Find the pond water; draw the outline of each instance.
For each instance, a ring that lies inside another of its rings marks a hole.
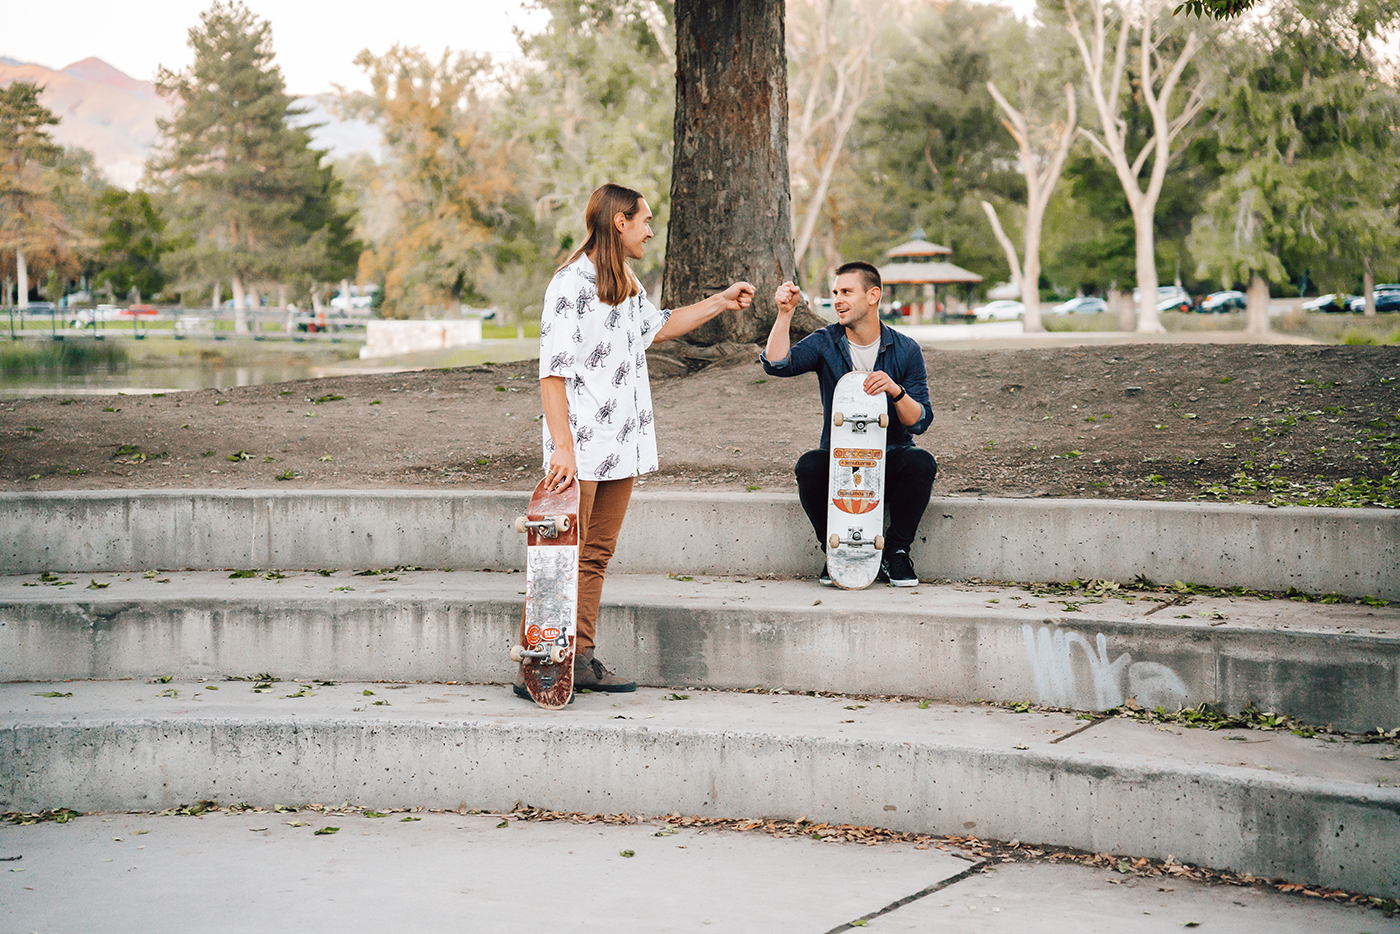
[[[104,367],[84,372],[51,372],[0,376],[0,398],[59,395],[91,395],[158,392],[255,385],[308,378],[318,375],[317,368],[302,366],[256,366],[240,367],[185,364],[179,366],[157,367]]]
[[[537,339],[488,341],[483,344],[391,359],[382,363],[350,361],[334,365],[301,364],[295,365],[274,361],[243,366],[210,361],[175,360],[163,365],[134,364],[100,365],[84,369],[0,375],[0,398],[47,396],[113,395],[122,391],[129,394],[248,386],[354,373],[389,372],[436,367],[461,367],[490,362],[503,363],[538,355]]]

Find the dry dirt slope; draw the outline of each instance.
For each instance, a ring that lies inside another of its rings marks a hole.
[[[1012,350],[926,350],[936,418],[920,441],[941,463],[936,495],[1056,496],[1400,505],[1400,347],[1144,343]],[[536,479],[540,442],[537,364],[525,362],[459,369],[349,376],[229,390],[139,396],[30,399],[0,404],[0,485],[7,490],[144,487],[319,488],[429,487],[527,489]],[[643,487],[792,490],[791,464],[819,438],[821,416],[814,377],[765,378],[753,354],[691,376],[653,381],[662,470],[644,479]]]

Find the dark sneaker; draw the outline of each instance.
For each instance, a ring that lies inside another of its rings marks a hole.
[[[621,693],[636,692],[636,682],[626,681],[606,667],[594,657],[594,650],[590,649],[580,655],[576,655],[574,665],[574,687],[576,691],[584,689],[609,693]]]
[[[898,587],[911,587],[916,586],[920,583],[909,556],[907,550],[896,550],[887,555],[882,561],[881,574],[891,585]]]
[[[833,581],[829,572],[828,566],[824,563],[823,567],[817,579],[819,584],[823,586],[833,586]]]

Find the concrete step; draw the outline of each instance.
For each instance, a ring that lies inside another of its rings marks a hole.
[[[527,502],[526,492],[141,490],[0,494],[0,565],[11,572],[245,568],[393,567],[508,569],[524,567],[524,543],[511,524]],[[1288,590],[1400,599],[1400,511],[1089,500],[1026,500],[938,497],[926,511],[914,549],[916,565],[933,578],[1060,581],[1074,579],[1181,581],[1275,591]],[[816,575],[822,560],[795,494],[638,493],[633,500],[613,565],[615,572],[787,576]]]
[[[1005,585],[951,584],[846,592],[799,580],[610,574],[605,588],[599,633],[600,657],[645,685],[745,689],[759,685],[790,690],[913,696],[962,701],[978,698],[1102,710],[1133,698],[1147,707],[1214,703],[1234,713],[1249,704],[1353,732],[1400,726],[1400,607],[1195,596],[1175,606],[1155,600],[1052,598]],[[0,577],[0,681],[212,677],[270,672],[283,677],[338,680],[507,681],[515,671],[506,654],[516,638],[525,581],[520,573],[414,571],[368,576],[289,571],[283,579],[230,579],[226,572],[169,572],[152,579],[133,574],[77,573],[43,585],[35,575]]]
[[[24,872],[4,875],[6,916],[12,931],[100,931],[104,934],[195,931],[205,934],[247,934],[250,917],[277,918],[278,929],[363,934],[408,930],[405,893],[410,892],[413,934],[510,934],[538,930],[600,930],[670,934],[705,932],[839,932],[861,928],[880,934],[953,931],[987,934],[1181,934],[1185,923],[1232,934],[1304,934],[1345,931],[1399,934],[1400,920],[1374,910],[1252,886],[1207,884],[1183,875],[1143,875],[1063,863],[973,862],[963,852],[895,840],[877,845],[686,826],[651,817],[629,823],[517,820],[517,815],[418,812],[377,817],[360,811],[220,812],[189,816],[116,813],[0,829],[0,853]],[[518,898],[522,880],[563,865],[587,897]]]
[[[964,834],[1155,857],[1393,897],[1400,893],[1396,841],[1400,839],[1400,764],[1384,754],[1393,747],[1332,743],[1273,732],[1184,730],[1111,719],[1089,725],[1069,714],[1016,712],[979,706],[853,701],[847,698],[644,689],[630,695],[581,694],[566,711],[546,714],[499,685],[346,683],[327,685],[279,683],[258,694],[248,682],[9,684],[0,688],[0,809],[155,810],[204,799],[260,805],[351,802],[362,806],[509,809],[516,800],[563,811],[783,818],[877,826],[936,834]]]

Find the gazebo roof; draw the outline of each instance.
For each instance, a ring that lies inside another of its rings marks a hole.
[[[950,256],[953,252],[950,248],[921,239],[915,239],[894,247],[887,251],[886,255],[891,258],[933,256]]]
[[[901,262],[889,264],[880,268],[880,274],[884,284],[916,284],[981,283],[984,277],[948,262],[937,261],[925,262]]]

